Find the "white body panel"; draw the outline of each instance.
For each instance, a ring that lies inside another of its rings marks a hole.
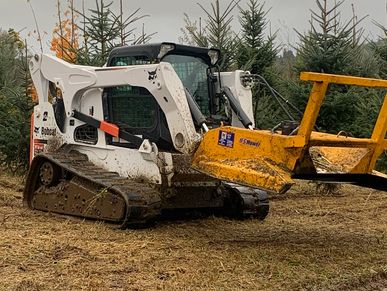
[[[143,180],[155,184],[161,184],[161,176],[159,168],[155,161],[144,159],[144,156],[137,150],[112,146],[108,146],[104,149],[93,146],[88,146],[81,145],[72,147],[82,153],[86,154],[91,162],[98,166],[99,166],[113,172],[117,172],[120,176],[125,177],[139,181]]]
[[[247,115],[253,123],[253,127],[255,126],[252,102],[252,96],[251,89],[243,86],[241,82],[241,75],[246,72],[238,70],[231,72],[222,72],[220,78],[221,76],[221,81],[222,85],[230,88],[233,94],[239,102],[241,106]],[[232,126],[240,127],[244,127],[242,123],[239,120],[236,114],[233,111],[232,116]]]
[[[90,161],[97,165],[110,171],[116,172],[121,176],[131,178],[137,180],[145,180],[155,184],[161,184],[161,176],[159,166],[156,159],[149,159],[136,149],[130,149],[107,145],[105,141],[105,133],[98,129],[99,138],[97,145],[87,145],[75,142],[72,137],[73,131],[68,130],[66,134],[61,134],[59,129],[56,124],[52,104],[47,102],[34,107],[34,120],[33,141],[33,156],[44,151],[53,150],[67,144],[71,144],[71,148],[87,155]],[[84,123],[75,119],[75,127]],[[71,138],[72,142],[68,143]]]
[[[184,154],[191,154],[196,149],[201,137],[196,131],[192,119],[182,82],[170,64],[166,63],[121,67],[101,68],[73,65],[51,56],[41,55],[30,60],[30,69],[33,81],[39,97],[39,103],[34,109],[34,119],[32,155],[36,155],[40,152],[55,149],[65,145],[70,149],[74,149],[87,155],[91,162],[109,171],[117,172],[120,176],[138,180],[142,180],[156,184],[162,184],[161,173],[167,177],[169,183],[174,173],[171,153],[162,152],[158,153],[157,147],[144,140],[145,148],[133,149],[108,145],[105,137],[106,133],[98,129],[98,139],[95,145],[76,142],[74,138],[75,129],[85,123],[73,117],[73,109],[97,120],[104,121],[103,104],[102,96],[103,88],[124,85],[136,86],[146,88],[154,97],[165,114],[173,143],[176,150]],[[251,90],[242,86],[240,79],[241,71],[226,73],[221,73],[221,81],[223,86],[228,86],[252,121],[254,120],[253,115]],[[53,82],[62,91],[65,114],[63,133],[59,129],[55,120],[53,106],[49,101],[48,93],[49,82]],[[233,126],[242,126],[233,112],[232,121]],[[152,79],[149,72],[153,72]]]
[[[179,151],[186,154],[190,154],[195,150],[200,138],[195,129],[181,81],[169,63],[162,63],[154,65],[142,65],[122,67],[102,68],[73,65],[51,56],[43,55],[31,59],[30,64],[31,75],[38,93],[40,104],[48,102],[48,85],[51,80],[62,91],[66,115],[67,119],[71,118],[74,110],[88,114],[88,107],[95,106],[95,112],[93,118],[103,121],[101,91],[95,88],[103,88],[124,85],[128,85],[146,88],[155,98],[165,114],[174,146]],[[64,132],[66,142],[74,143],[72,130],[74,126],[69,127],[67,120],[66,125]],[[151,80],[149,72],[157,72]]]

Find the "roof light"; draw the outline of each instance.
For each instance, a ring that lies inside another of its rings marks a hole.
[[[175,45],[170,43],[162,43],[160,47],[160,51],[158,55],[158,59],[162,59],[167,53],[174,50],[175,49]]]
[[[214,65],[218,62],[220,55],[219,51],[214,49],[210,49],[208,52],[208,54],[211,60],[211,64]]]

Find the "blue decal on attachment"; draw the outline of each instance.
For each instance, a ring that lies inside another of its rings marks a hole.
[[[233,148],[234,144],[234,140],[235,134],[231,132],[221,131],[219,131],[218,145],[224,146],[226,147]]]

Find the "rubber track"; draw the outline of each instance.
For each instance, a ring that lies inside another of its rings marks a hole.
[[[28,175],[24,195],[24,200],[30,208],[33,197],[31,194],[31,185],[35,185],[34,180],[39,176],[33,171],[38,171],[34,165],[34,161],[38,159],[45,159],[50,161],[73,175],[93,183],[100,187],[105,188],[122,197],[126,204],[126,214],[124,219],[118,226],[122,228],[133,226],[140,226],[148,223],[155,219],[160,213],[161,202],[159,192],[147,184],[133,181],[127,178],[120,177],[117,173],[107,171],[95,165],[88,160],[87,156],[76,151],[67,152],[63,151],[59,151],[55,153],[48,153],[40,154],[35,157]]]

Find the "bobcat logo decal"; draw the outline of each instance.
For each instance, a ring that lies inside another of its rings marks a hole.
[[[157,68],[156,70],[148,72],[148,80],[152,81],[153,80],[157,79]]]

